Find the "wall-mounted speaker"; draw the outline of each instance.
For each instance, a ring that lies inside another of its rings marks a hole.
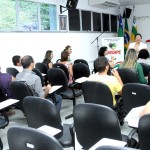
[[[126,17],[129,18],[132,10],[133,9],[127,8],[124,10],[123,17],[124,18],[125,18],[125,14],[126,12]]]
[[[76,9],[76,8],[78,1],[79,0],[67,0],[66,7],[69,9]]]

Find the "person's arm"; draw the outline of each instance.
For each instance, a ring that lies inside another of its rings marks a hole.
[[[150,112],[150,100],[145,106],[141,113],[140,112],[140,117],[146,114],[149,114]]]
[[[147,80],[144,76],[143,69],[141,65],[142,64],[137,63],[137,70],[140,83],[146,84],[147,82]]]
[[[68,67],[69,74],[72,76],[73,76],[73,70],[71,62]]]
[[[52,62],[51,61],[48,65],[49,68],[52,68],[53,66]]]

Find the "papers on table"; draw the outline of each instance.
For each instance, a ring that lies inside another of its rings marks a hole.
[[[18,102],[20,100],[13,99],[9,99],[2,102],[0,102],[0,110],[9,106]]]
[[[38,130],[45,132],[53,136],[61,132],[61,130],[50,126],[45,125],[40,127],[39,126]]]
[[[99,147],[102,146],[115,146],[124,147],[126,144],[126,142],[116,140],[107,138],[104,138],[99,141],[93,146],[88,150],[94,150]]]
[[[49,94],[53,93],[54,92],[63,86],[61,85],[54,85],[56,86],[52,86],[50,92],[49,90]]]
[[[80,78],[75,80],[75,82],[80,83],[87,81],[88,78],[86,77],[82,77]]]
[[[141,107],[136,107],[132,109],[131,110],[125,118],[125,121],[127,121],[129,126],[132,127],[138,128],[139,118],[140,118],[140,114],[144,108],[146,106],[139,106]]]

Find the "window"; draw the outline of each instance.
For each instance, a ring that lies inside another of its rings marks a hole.
[[[117,32],[117,16],[113,15],[111,15],[111,32]]]
[[[41,3],[34,2],[23,0],[6,0],[2,1],[2,0],[0,2],[0,31],[41,31],[45,30],[56,31],[57,29],[57,22],[56,9],[56,5],[43,4]]]
[[[1,0],[0,3],[0,30],[3,31],[16,30],[17,26],[16,25],[16,13],[15,8],[16,2],[12,0]]]
[[[93,12],[93,31],[101,31],[101,15],[102,14],[98,13]]]
[[[74,9],[70,10],[68,10],[69,24],[69,30],[72,31],[80,31],[80,21],[79,10],[77,9],[72,10]]]
[[[89,11],[83,11],[82,9],[81,13],[82,17],[82,31],[91,31],[91,12]]]
[[[109,24],[110,26],[109,19],[109,14],[102,14],[103,24],[103,31],[106,32],[110,31],[110,29]]]

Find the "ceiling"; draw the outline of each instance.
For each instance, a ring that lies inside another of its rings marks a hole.
[[[129,6],[132,5],[130,6],[137,5],[150,4],[150,0],[119,0],[121,6]]]

